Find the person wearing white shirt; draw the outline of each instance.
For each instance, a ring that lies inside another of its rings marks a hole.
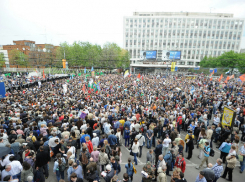
[[[142,154],[142,149],[145,141],[145,137],[142,135],[142,131],[140,130],[139,129],[139,133],[140,134],[136,135],[136,139],[138,140],[140,150],[139,151],[139,158],[141,158]]]
[[[11,156],[15,156],[12,154],[7,154],[4,159],[5,160],[0,159],[0,163],[2,167],[3,165],[3,167],[9,164],[10,163],[12,162],[9,160],[10,155]]]
[[[169,147],[169,145],[171,142],[171,140],[167,134],[166,137],[163,142],[163,143],[162,147],[163,146],[162,150],[162,154],[165,155],[167,154],[167,151]]]
[[[96,133],[93,133],[92,145],[97,147],[99,144],[99,138]]]
[[[213,124],[217,126],[218,126],[219,122],[220,124],[220,118],[216,115],[218,114],[215,114],[214,121],[214,123]]]
[[[9,160],[12,161],[8,164],[11,166],[11,171],[13,179],[19,179],[20,182],[21,179],[21,172],[23,169],[23,168],[20,162],[16,160],[14,160],[15,158],[14,156],[10,156]]]

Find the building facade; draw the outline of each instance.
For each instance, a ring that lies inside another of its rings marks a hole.
[[[29,61],[28,67],[36,67],[41,68],[48,67],[52,66],[53,62],[56,58],[56,50],[58,46],[54,46],[50,44],[36,44],[35,41],[25,40],[20,40],[16,41],[13,41],[13,45],[3,45],[3,50],[7,51],[9,60],[9,64],[7,65],[5,64],[6,68],[7,66],[12,68],[17,67],[21,67],[21,66],[13,64],[12,61],[10,52],[15,49],[16,50],[18,50],[22,52],[26,55],[28,56],[28,63]]]
[[[200,61],[206,56],[218,56],[227,51],[232,50],[236,52],[240,52],[241,39],[244,27],[244,19],[238,18],[234,18],[233,14],[219,13],[197,13],[183,12],[177,13],[169,12],[134,12],[133,16],[124,17],[123,23],[124,29],[123,28],[124,49],[128,50],[131,56],[131,72],[135,68],[160,68],[164,69],[168,66],[169,62],[162,62],[162,52],[165,50],[174,50],[181,51],[181,60],[175,62],[179,68],[194,68],[199,66]],[[140,51],[145,51],[147,50],[157,50],[157,57],[155,61],[151,63],[144,64],[144,62],[140,62]]]

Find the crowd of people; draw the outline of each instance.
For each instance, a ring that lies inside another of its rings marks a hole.
[[[147,182],[155,181],[162,182],[185,182],[186,159],[191,160],[194,149],[199,151],[200,165],[196,167],[199,173],[196,178],[196,182],[216,182],[220,178],[226,178],[228,172],[228,180],[232,182],[232,174],[238,161],[240,165],[240,174],[245,170],[245,125],[244,118],[245,114],[244,89],[243,83],[233,79],[227,82],[212,80],[200,74],[193,79],[188,79],[184,76],[140,75],[132,75],[125,77],[121,75],[107,75],[92,77],[77,76],[71,79],[54,80],[29,88],[22,88],[18,90],[12,90],[1,100],[0,115],[0,168],[2,181],[42,182],[49,178],[49,169],[53,161],[52,171],[58,182],[68,181],[75,182],[87,181],[92,182],[140,181]],[[230,126],[222,126],[222,118],[224,107],[228,107],[236,112],[236,118]],[[138,164],[138,158],[142,158],[143,149],[147,149],[146,159],[141,160],[146,162],[141,171],[135,171]],[[215,146],[220,150],[220,156],[214,165],[208,160],[215,155]],[[117,176],[121,171],[121,166],[126,169],[122,180]],[[130,156],[124,166],[122,166],[122,155]],[[142,179],[133,179],[134,173],[141,173]],[[128,148],[130,154],[122,154],[122,147]],[[185,139],[181,138],[180,132],[186,134]],[[205,162],[207,167],[202,169]],[[168,175],[171,179],[167,180]]]

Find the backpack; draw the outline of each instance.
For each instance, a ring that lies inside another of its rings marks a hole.
[[[88,159],[85,152],[82,152],[81,158],[81,162],[83,165],[87,165],[88,163]]]
[[[215,153],[215,152],[211,147],[210,152],[210,154],[208,154],[212,157],[214,157]]]
[[[62,162],[59,166],[59,171],[64,171],[66,167],[65,163],[61,160]]]
[[[34,181],[37,182],[41,182],[45,181],[44,176],[42,171],[38,170],[36,170],[36,172],[34,174]]]

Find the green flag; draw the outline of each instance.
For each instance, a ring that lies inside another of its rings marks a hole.
[[[101,71],[100,75],[104,75],[103,71],[102,73]]]
[[[69,80],[66,81],[69,82]]]
[[[88,88],[92,87],[91,86],[89,82],[88,84]]]
[[[78,76],[81,76],[81,73],[79,73]]]

